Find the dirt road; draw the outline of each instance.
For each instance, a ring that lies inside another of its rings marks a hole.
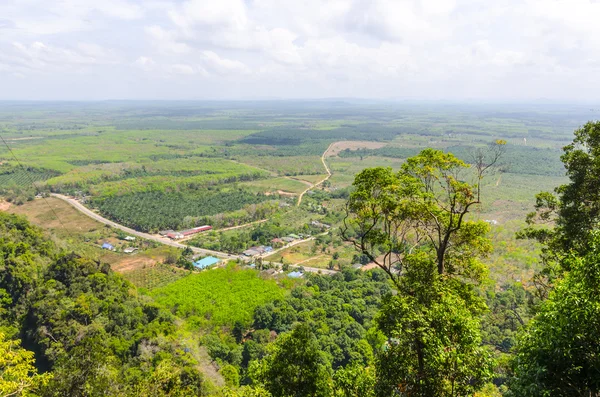
[[[76,200],[67,196],[52,193],[51,195],[68,203],[81,212],[91,218],[99,222],[121,230],[129,234],[142,238],[182,249],[188,247],[195,253],[206,255],[212,255],[224,259],[234,260],[240,258],[238,255],[233,255],[226,253],[193,247],[178,243],[167,238],[160,237],[146,233],[140,232],[109,220],[92,211]],[[336,272],[326,269],[304,267],[305,271],[310,272],[328,274],[333,274]],[[287,248],[293,245],[308,241],[315,237],[308,238],[310,239],[296,241],[282,248]]]
[[[300,206],[303,197],[307,192],[316,187],[317,187],[329,179],[332,175],[330,169],[326,163],[325,159],[328,153],[331,149],[337,142],[335,142],[330,144],[321,157],[321,161],[327,173],[327,176],[322,180],[304,190],[298,197],[297,206]]]
[[[121,230],[129,234],[149,240],[155,241],[163,244],[183,249],[187,247],[191,248],[194,253],[205,255],[211,255],[226,259],[236,259],[238,256],[216,251],[209,250],[188,246],[171,240],[167,238],[159,237],[146,233],[137,231],[109,220],[92,211],[76,200],[72,198],[59,194],[52,193],[51,195],[68,203],[81,212],[91,218],[99,222]]]

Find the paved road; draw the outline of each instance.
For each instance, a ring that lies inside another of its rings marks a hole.
[[[193,247],[178,243],[167,238],[158,237],[150,234],[137,231],[109,220],[92,211],[76,200],[64,195],[51,193],[51,196],[65,201],[84,214],[99,222],[121,230],[129,234],[167,245],[179,248],[191,248],[194,253],[205,255],[211,255],[225,259],[235,260],[239,258],[239,256],[226,253]],[[328,269],[323,269],[307,267],[303,267],[305,271],[310,272],[328,274],[334,274],[335,272]],[[304,242],[314,238],[314,237],[308,238],[310,239],[296,241],[282,248],[284,248]],[[274,262],[273,263],[281,266],[281,264]],[[290,266],[294,268],[299,266]]]
[[[76,200],[72,198],[59,194],[52,193],[51,196],[52,196],[67,202],[81,212],[93,219],[99,222],[124,231],[129,234],[140,237],[145,239],[155,241],[167,245],[179,248],[184,248],[188,247],[192,249],[194,253],[205,255],[211,255],[226,259],[237,259],[238,256],[216,251],[209,250],[193,247],[178,243],[167,238],[158,237],[150,234],[137,231],[109,220],[92,211]]]

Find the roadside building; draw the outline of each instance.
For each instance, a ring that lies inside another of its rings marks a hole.
[[[259,252],[253,249],[248,249],[244,251],[243,250],[243,255],[247,256],[248,257],[252,257],[256,256],[260,254]]]
[[[126,236],[124,239],[124,240],[129,241],[135,241],[136,239],[135,237],[131,236]]]
[[[115,249],[115,247],[114,246],[110,244],[105,242],[105,243],[102,244],[102,249],[105,249],[110,251],[114,251]]]
[[[301,239],[299,238],[301,237],[295,234],[290,234],[287,236],[295,240]]]
[[[293,278],[301,278],[303,277],[303,273],[299,271],[293,271],[288,274],[288,277]]]
[[[132,247],[128,247],[123,250],[124,253],[132,253],[138,250],[138,248]]]
[[[221,260],[215,257],[209,256],[204,258],[193,263],[194,267],[198,269],[205,269],[212,266],[219,264]]]
[[[294,239],[290,237],[284,237],[280,239],[287,243],[290,243],[294,241]]]
[[[317,227],[324,229],[328,229],[332,227],[331,226],[327,224],[316,221],[316,220],[311,222],[311,225]]]
[[[274,250],[272,246],[265,246],[264,248],[264,252],[267,253],[269,253],[273,251]]]
[[[164,231],[159,231],[159,235],[163,236],[163,237],[167,236],[172,233],[176,233],[175,232],[174,230],[162,230]]]

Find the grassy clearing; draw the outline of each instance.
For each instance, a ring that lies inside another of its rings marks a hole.
[[[292,155],[284,156],[253,156],[245,155],[243,156],[236,156],[235,159],[243,163],[271,171],[281,176],[313,175],[317,174],[321,174],[324,172],[322,163],[319,155],[311,156],[296,156]]]
[[[249,323],[256,307],[265,303],[285,296],[285,290],[277,284],[275,280],[261,278],[258,272],[253,270],[242,270],[230,264],[227,268],[220,268],[191,275],[176,281],[163,288],[154,289],[150,294],[155,298],[157,302],[170,309],[177,315],[187,318],[188,322],[196,326],[216,325],[220,326],[231,325],[238,321]]]
[[[166,264],[156,263],[158,264],[139,267],[137,267],[133,270],[122,273],[125,278],[137,287],[142,288],[148,291],[163,287],[184,277],[189,276],[190,272]]]
[[[240,183],[241,186],[244,186],[254,191],[262,193],[268,192],[275,193],[280,190],[287,192],[298,194],[305,190],[309,186],[299,181],[284,177],[274,178]]]

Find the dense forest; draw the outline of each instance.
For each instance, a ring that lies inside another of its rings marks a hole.
[[[180,352],[170,336],[175,328],[174,319],[169,313],[147,299],[134,293],[131,285],[120,276],[112,272],[109,265],[95,262],[72,253],[59,251],[40,231],[21,218],[0,213],[0,340],[0,352],[11,351],[11,355],[0,357],[0,392],[3,396],[22,395],[60,396],[141,395],[203,395],[203,377]]]

